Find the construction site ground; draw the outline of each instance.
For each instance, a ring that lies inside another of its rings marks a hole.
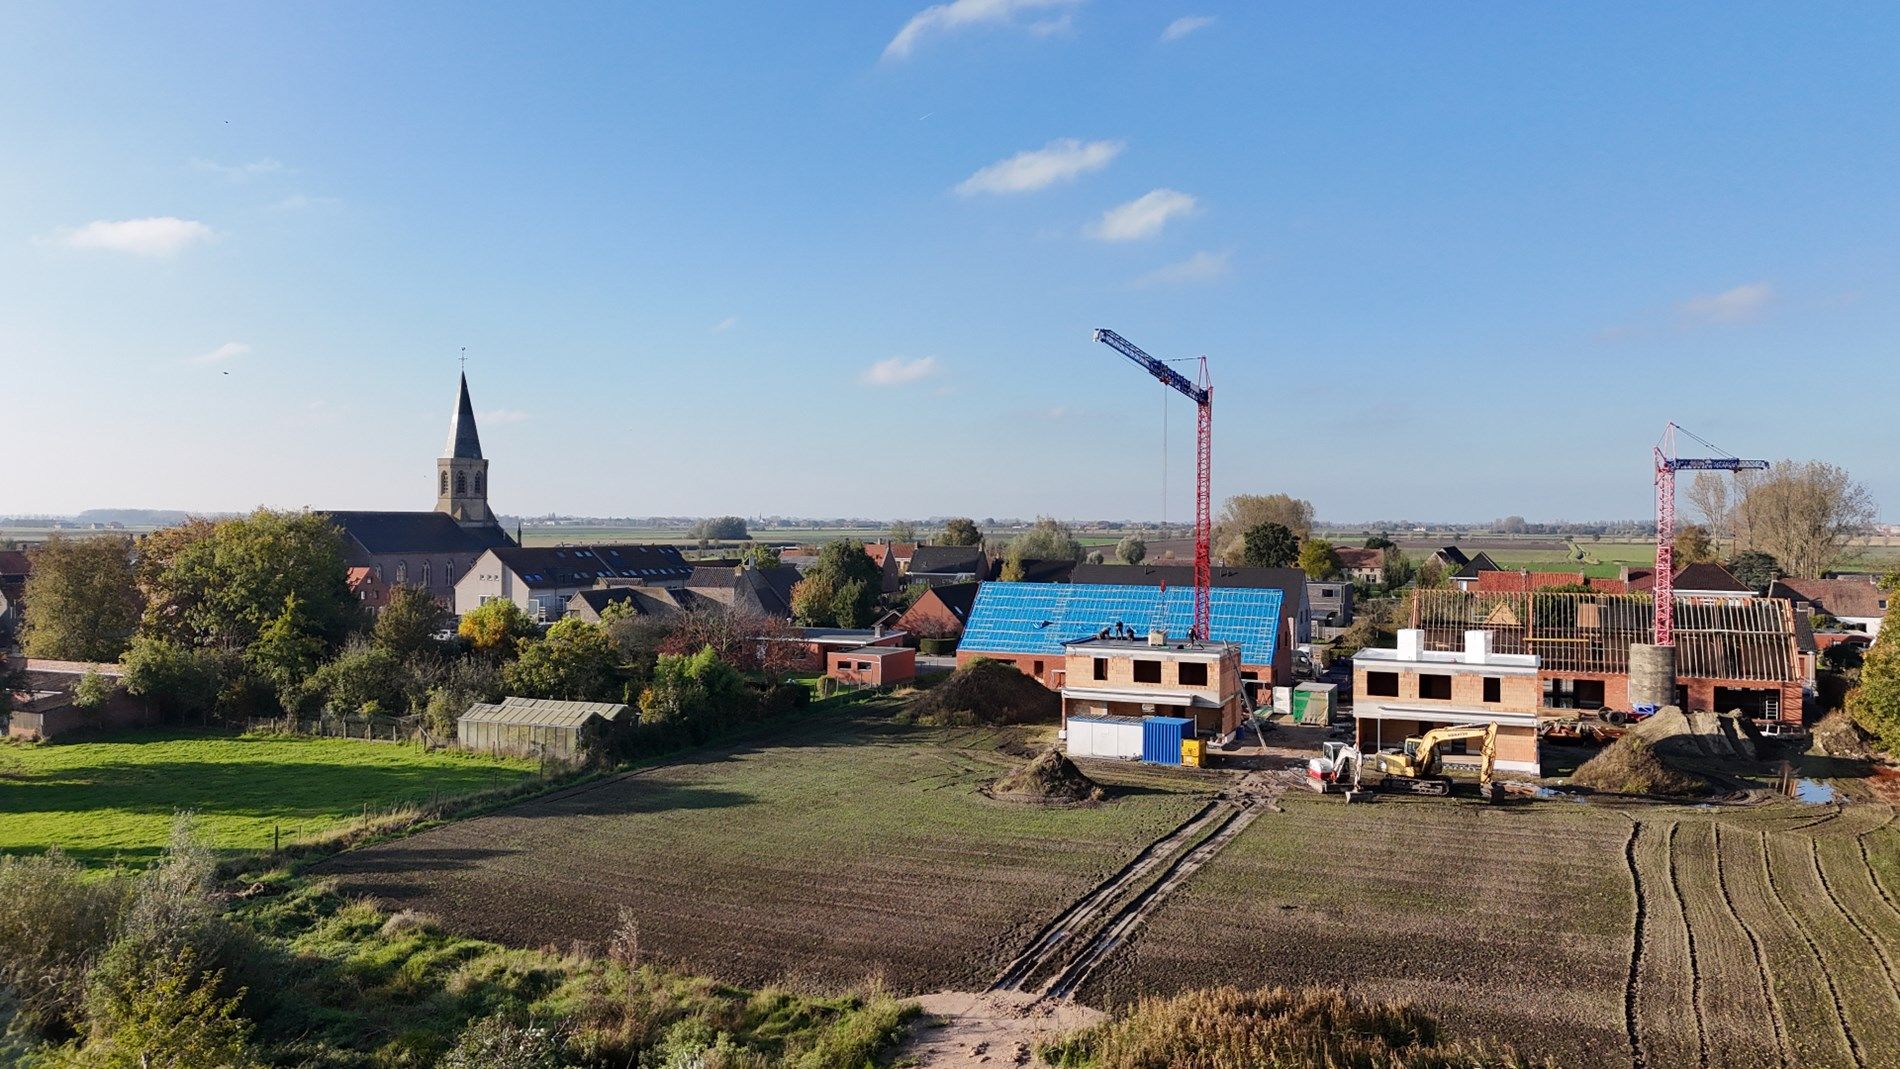
[[[1041,1042],[1137,996],[1218,984],[1322,984],[1420,1003],[1457,1034],[1509,1043],[1567,1066],[1869,1066],[1899,1064],[1900,842],[1892,807],[1854,785],[1823,806],[1778,799],[1709,806],[1555,798],[1488,806],[1477,799],[1387,797],[1353,806],[1303,789],[1303,763],[1329,732],[1284,724],[1201,770],[1084,761],[1084,771],[1111,789],[1107,802],[1043,807],[987,799],[980,789],[1047,741],[1047,731],[903,728],[875,706],[842,720],[813,719],[741,748],[708,753],[343,856],[324,865],[345,888],[434,913],[469,933],[532,946],[605,941],[624,906],[636,917],[647,956],[740,983],[838,989],[869,982],[922,1000],[926,1013],[907,1054],[923,1066],[1030,1065]]]

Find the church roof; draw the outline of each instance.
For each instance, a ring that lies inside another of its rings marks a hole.
[[[687,579],[693,571],[676,546],[665,544],[635,544],[523,547],[508,544],[494,548],[497,559],[515,573],[531,589],[590,586],[601,580],[634,579],[653,584]]]
[[[467,459],[481,459],[482,455],[475,418],[465,375],[461,376],[457,408],[452,420],[447,444],[445,448],[445,457]]]
[[[445,512],[333,511],[328,513],[329,519],[369,554],[434,553],[457,553],[478,554],[485,549],[513,545],[513,541],[499,525],[463,526]]]

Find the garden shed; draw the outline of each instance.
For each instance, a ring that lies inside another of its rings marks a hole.
[[[586,755],[604,743],[619,726],[631,721],[627,704],[568,701],[507,696],[500,704],[476,703],[457,720],[457,738],[464,747],[487,752],[572,758]]]

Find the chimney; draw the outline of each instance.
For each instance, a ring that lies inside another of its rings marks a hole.
[[[1406,628],[1397,631],[1397,651],[1399,659],[1411,661],[1422,661],[1423,645],[1423,633],[1422,629]]]
[[[884,625],[880,622],[874,624],[873,631],[874,638],[882,638],[884,635]]]
[[[1159,648],[1167,646],[1167,635],[1165,630],[1157,628],[1151,629],[1148,635],[1148,645],[1153,648]]]
[[[1487,630],[1466,630],[1464,634],[1465,645],[1464,660],[1466,664],[1481,665],[1488,663],[1493,650],[1493,633]]]

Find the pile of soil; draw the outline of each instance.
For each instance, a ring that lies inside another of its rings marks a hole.
[[[1677,768],[1661,758],[1650,739],[1637,732],[1631,732],[1618,739],[1578,768],[1569,781],[1570,785],[1603,792],[1634,795],[1699,796],[1710,793],[1712,788],[1707,780]]]
[[[1027,765],[999,779],[989,789],[993,795],[1012,799],[1057,802],[1100,801],[1105,795],[1104,790],[1085,774],[1057,749],[1051,748],[1038,756]]]
[[[1869,737],[1845,710],[1834,710],[1817,722],[1811,732],[1810,753],[1819,756],[1866,761],[1874,755]]]
[[[979,659],[961,667],[929,690],[913,705],[912,711],[919,722],[939,725],[1002,725],[1058,722],[1060,715],[1060,699],[1058,695],[1008,663]]]
[[[1759,759],[1757,745],[1759,734],[1754,725],[1739,715],[1703,711],[1685,714],[1680,708],[1672,705],[1641,721],[1629,734],[1645,739],[1662,757],[1677,761],[1732,761],[1753,762]]]

